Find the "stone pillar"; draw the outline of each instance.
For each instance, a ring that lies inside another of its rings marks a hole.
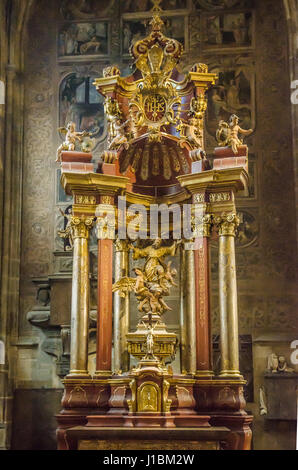
[[[218,226],[219,232],[219,299],[220,321],[220,337],[221,359],[221,369],[220,376],[227,377],[241,377],[239,369],[239,349],[238,326],[237,291],[236,273],[235,252],[235,238],[237,226],[239,225],[239,219],[235,213],[224,213],[220,216],[216,217],[215,221]]]
[[[186,346],[187,370],[188,373],[195,374],[196,370],[196,308],[195,285],[195,272],[194,253],[193,249],[185,249],[186,248],[191,248],[191,242],[187,247],[187,243],[184,244],[185,253],[185,305],[186,323],[185,327],[186,331]]]
[[[212,348],[211,325],[210,292],[210,258],[209,241],[211,233],[212,221],[212,215],[206,214],[202,219],[202,223],[200,231],[200,237],[196,238],[194,255],[195,257],[195,274],[196,310],[196,376],[204,378],[213,376],[212,365]]]
[[[98,239],[98,307],[97,330],[97,342],[96,365],[96,370],[95,375],[100,376],[110,376],[112,373],[112,321],[112,297],[113,253],[113,239]]]
[[[119,371],[127,372],[129,369],[129,354],[127,350],[127,341],[126,336],[129,331],[129,293],[124,298],[120,296],[119,292],[115,292],[114,295],[114,369],[116,373]],[[129,251],[128,242],[125,240],[121,240],[117,239],[115,246],[116,253],[115,254],[115,282],[119,281],[121,278],[129,276]]]
[[[89,253],[88,246],[89,232],[93,224],[93,217],[82,217],[72,216],[70,220],[71,233],[71,237],[73,241],[73,269],[72,290],[71,313],[71,346],[70,371],[69,376],[89,377],[88,368],[88,345],[89,323],[89,296],[90,292],[89,275]]]

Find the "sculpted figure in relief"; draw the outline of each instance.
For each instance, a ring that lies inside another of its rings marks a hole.
[[[67,218],[67,223],[65,229],[61,230],[58,231],[58,235],[64,240],[68,240],[69,244],[70,245],[66,246],[66,251],[68,251],[72,250],[73,246],[73,240],[71,226],[72,210],[70,209],[68,210],[68,214],[66,213],[60,208],[60,212],[63,217]]]
[[[289,367],[284,356],[279,356],[278,361],[278,372],[293,373],[294,371],[294,369]]]
[[[122,145],[124,145],[125,149],[128,149],[129,145],[128,143],[128,139],[126,135],[125,128],[129,123],[129,119],[123,123],[122,122],[119,118],[118,118],[111,122],[111,127],[114,137],[111,141],[109,145],[109,150],[117,149]]]
[[[293,373],[294,369],[290,368],[287,363],[286,358],[282,355],[278,357],[275,353],[273,353],[268,356],[268,361],[267,370],[268,370],[272,373],[283,373],[281,372],[288,373]]]
[[[104,106],[108,121],[108,150],[117,150],[122,144],[127,149],[129,145],[128,142],[128,136],[125,129],[130,123],[130,119],[122,123],[122,113],[119,106],[118,102],[111,97],[106,98]]]

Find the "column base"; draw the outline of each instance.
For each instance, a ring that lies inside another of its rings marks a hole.
[[[204,378],[208,379],[214,377],[214,372],[210,370],[197,370],[195,374],[195,378],[199,378],[204,379]]]
[[[70,370],[69,374],[65,377],[66,379],[71,378],[71,379],[76,378],[92,379],[91,378],[91,376],[87,370]]]
[[[95,370],[94,377],[98,378],[99,377],[111,377],[112,375],[112,371],[110,370],[97,370],[96,372]]]
[[[240,372],[241,371],[228,370],[224,370],[220,372],[219,377],[220,378],[227,379],[225,378],[232,379],[243,379],[243,377]]]

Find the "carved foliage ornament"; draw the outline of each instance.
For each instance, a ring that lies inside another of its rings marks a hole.
[[[215,203],[223,202],[232,200],[231,199],[231,193],[229,192],[223,192],[219,193],[211,193],[209,196],[209,198],[210,202]]]
[[[220,216],[215,217],[215,223],[217,224],[219,231],[219,235],[222,236],[236,236],[236,230],[240,223],[240,219],[236,213],[224,213]]]
[[[93,225],[93,218],[91,217],[83,217],[71,216],[70,220],[71,234],[74,239],[77,238],[84,238],[88,239],[89,235],[89,232]]]
[[[75,202],[76,204],[85,205],[92,205],[96,204],[96,198],[95,196],[85,195],[76,195],[75,198]]]
[[[213,222],[213,218],[212,214],[205,214],[205,215],[197,217],[196,216],[192,216],[192,227],[194,234],[195,238],[204,237],[210,237]]]

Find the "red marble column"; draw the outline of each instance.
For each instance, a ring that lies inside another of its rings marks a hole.
[[[96,375],[110,375],[112,367],[112,282],[113,260],[113,240],[109,239],[98,239],[98,306],[97,329],[97,344],[96,367]]]
[[[209,377],[213,375],[212,366],[212,344],[210,318],[210,275],[209,236],[204,236],[196,240],[196,250],[194,251],[195,261],[196,304],[196,366],[197,370],[196,375],[199,377]]]

